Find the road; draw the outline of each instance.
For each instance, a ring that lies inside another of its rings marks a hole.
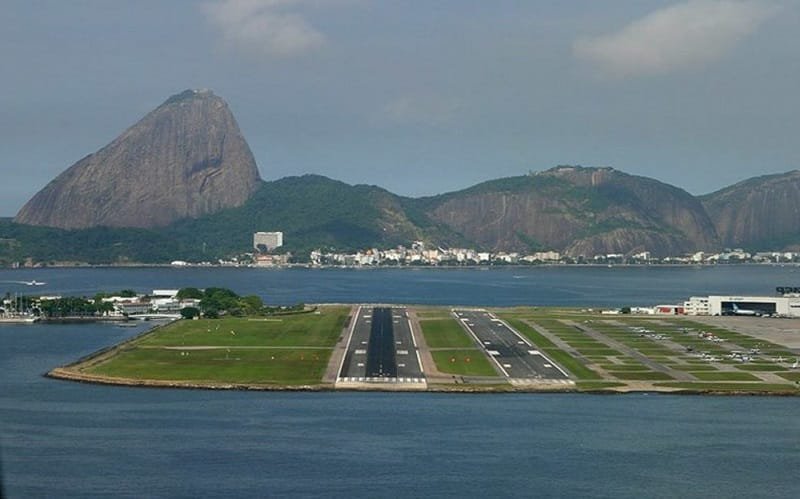
[[[425,379],[413,332],[406,308],[381,307],[359,307],[352,325],[345,355],[342,361],[337,382],[423,383]]]
[[[507,324],[489,312],[481,310],[454,310],[454,314],[462,325],[483,348],[504,376],[511,379],[562,380],[568,380],[568,375],[558,365],[536,349],[529,340],[514,330]]]

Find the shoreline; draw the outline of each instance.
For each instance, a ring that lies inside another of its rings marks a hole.
[[[737,390],[733,391],[671,388],[654,386],[637,388],[624,387],[594,388],[569,388],[557,387],[536,389],[531,387],[500,386],[496,385],[488,386],[462,384],[458,385],[430,384],[425,389],[419,390],[400,388],[393,389],[385,384],[376,384],[374,388],[370,386],[338,388],[331,384],[304,385],[255,384],[239,383],[197,382],[117,378],[93,375],[71,371],[63,367],[58,367],[42,375],[47,378],[88,384],[137,388],[224,391],[294,392],[334,392],[351,393],[355,392],[396,393],[469,394],[567,394],[612,395],[644,394],[665,395],[747,396],[770,397],[796,397],[800,395],[797,391]]]
[[[484,393],[502,394],[507,393],[574,393],[615,395],[648,393],[686,395],[747,396],[800,396],[800,392],[795,385],[786,384],[785,389],[770,387],[759,388],[759,384],[753,384],[753,389],[745,388],[740,384],[731,390],[715,388],[665,386],[659,382],[643,381],[625,381],[610,379],[591,381],[576,380],[569,385],[551,383],[546,380],[524,384],[513,384],[500,377],[495,382],[484,380],[471,380],[467,377],[431,372],[428,376],[427,383],[422,386],[410,386],[402,384],[370,382],[339,384],[324,377],[317,383],[309,384],[253,383],[151,379],[116,377],[86,373],[84,370],[105,362],[119,353],[134,347],[138,341],[173,323],[173,321],[159,324],[115,344],[101,348],[76,360],[54,368],[42,375],[47,378],[98,385],[135,387],[140,388],[162,388],[206,390],[272,391],[281,392],[416,392],[473,394]]]
[[[650,268],[707,268],[737,266],[751,266],[800,267],[800,262],[755,262],[709,263],[698,262],[676,263],[566,263],[509,264],[505,263],[499,264],[441,265],[351,265],[316,265],[308,263],[299,263],[271,266],[203,264],[190,264],[179,266],[166,263],[95,264],[70,262],[61,264],[57,263],[15,267],[5,266],[0,269],[5,270],[35,270],[58,269],[145,269],[149,268],[158,269],[168,268],[177,269],[236,269],[279,270],[305,269],[312,270],[342,269],[363,270],[400,269],[420,270],[429,269],[443,270],[456,269],[480,269],[485,270],[509,268],[509,269],[563,267],[586,268],[613,268],[617,267]]]

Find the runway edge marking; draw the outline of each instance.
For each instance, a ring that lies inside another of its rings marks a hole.
[[[346,357],[349,351],[350,344],[352,339],[356,323],[361,312],[362,307],[363,306],[359,305],[354,316],[352,321],[350,325],[350,329],[346,345],[344,354],[340,362],[339,371],[337,377],[337,381],[342,378],[342,371]]]
[[[411,337],[417,359],[418,364],[421,374],[424,374],[424,369],[422,364],[418,346],[415,338],[414,331],[410,317],[408,317],[408,311],[406,308],[405,314],[406,312],[406,317]]]
[[[456,309],[452,309],[451,311],[460,324],[464,327],[475,340],[477,344],[481,346],[482,350],[488,354],[488,351],[485,346],[480,339],[469,326],[469,324],[465,321],[461,320],[456,311]],[[497,366],[502,372],[507,379],[510,379],[510,376],[503,366],[499,362],[493,355],[487,355]],[[487,312],[484,310],[479,310],[466,310],[473,312]]]
[[[534,347],[534,345],[525,337],[517,331],[502,319],[498,317],[493,313],[487,311],[490,317],[500,322],[530,347]],[[543,358],[550,363],[558,370],[568,379],[570,379],[570,375],[561,368],[558,363],[555,362],[544,354],[537,348],[537,354]]]

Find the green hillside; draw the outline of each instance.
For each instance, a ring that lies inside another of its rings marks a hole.
[[[306,175],[262,183],[258,191],[241,207],[229,209],[197,219],[184,219],[164,228],[152,229],[97,228],[74,230],[66,230],[17,224],[8,219],[0,220],[0,265],[29,258],[39,262],[76,261],[98,264],[132,262],[165,263],[178,259],[195,261],[212,260],[251,251],[252,233],[258,231],[284,231],[285,250],[302,256],[317,248],[347,250],[408,244],[413,240],[434,238],[438,241],[460,241],[443,226],[437,226],[415,205],[414,200],[399,197],[379,187],[362,185],[353,186],[318,175]]]

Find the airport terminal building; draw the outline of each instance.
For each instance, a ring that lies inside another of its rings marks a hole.
[[[789,293],[779,296],[722,296],[692,297],[683,305],[686,315],[739,315],[762,316],[800,317],[800,294],[794,293]]]

